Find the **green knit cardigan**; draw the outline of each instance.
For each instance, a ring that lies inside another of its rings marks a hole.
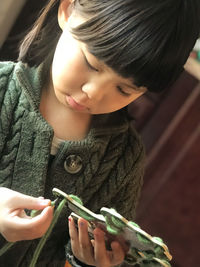
[[[56,187],[67,193],[79,196],[86,207],[97,213],[102,206],[112,207],[129,220],[133,220],[136,206],[142,185],[144,165],[144,147],[139,137],[122,111],[115,112],[105,115],[94,115],[89,133],[85,139],[78,141],[66,141],[62,142],[54,159],[50,161],[50,153],[53,136],[53,129],[42,116],[39,110],[41,88],[48,77],[48,69],[42,65],[36,68],[31,68],[22,63],[2,62],[0,66],[0,186],[9,188],[35,197],[42,196],[53,200],[52,188]],[[65,252],[65,246],[69,241],[67,218],[71,211],[66,207],[43,250],[39,259],[37,266],[63,267],[67,256],[71,255],[69,251]],[[39,240],[19,242],[0,258],[0,266],[15,267],[27,267]],[[6,241],[0,234],[0,249]],[[70,160],[75,164],[74,170],[71,165]]]

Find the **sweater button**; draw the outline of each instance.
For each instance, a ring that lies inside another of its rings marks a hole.
[[[64,163],[64,167],[67,172],[71,174],[75,174],[79,172],[82,168],[83,166],[81,157],[77,155],[69,155],[66,159]]]

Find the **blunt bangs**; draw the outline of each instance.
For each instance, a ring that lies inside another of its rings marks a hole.
[[[131,79],[136,86],[146,86],[148,90],[158,92],[170,86],[179,76],[183,70],[184,65],[199,36],[200,28],[200,0],[92,0],[74,0],[70,10],[85,18],[85,22],[77,27],[71,29],[73,36],[78,40],[86,44],[89,52],[109,66],[117,73],[123,77]],[[52,59],[58,41],[62,32],[58,25],[57,18],[60,0],[49,0],[30,32],[26,36],[20,47],[19,60],[27,63],[31,66],[37,66],[46,60],[47,56]]]
[[[89,18],[86,22],[71,30],[75,38],[85,43],[88,47],[88,51],[111,68],[120,75],[126,78],[130,78],[138,86],[145,86],[151,91],[160,91],[173,83],[183,70],[183,66],[187,59],[199,35],[200,25],[200,19],[196,25],[195,20],[191,19],[191,15],[197,19],[199,12],[199,4],[194,3],[200,0],[175,0],[153,0],[149,1],[145,0],[109,0],[105,1],[93,0],[76,0],[74,4],[75,11],[83,17]],[[188,12],[187,8],[192,11]]]

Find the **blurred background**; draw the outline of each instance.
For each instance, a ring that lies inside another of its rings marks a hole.
[[[185,70],[175,84],[162,94],[154,94],[148,93],[140,98],[129,106],[129,110],[131,114],[135,119],[133,122],[141,135],[146,148],[147,157],[145,178],[140,203],[138,207],[136,222],[146,231],[152,235],[162,237],[168,246],[173,257],[172,264],[173,267],[195,267],[199,266],[200,218],[200,120],[200,65],[198,60],[200,60],[199,43],[197,43],[185,67]],[[38,15],[38,12],[48,0],[42,0],[38,1],[32,0],[0,0],[0,60],[17,60],[19,42],[23,37]]]

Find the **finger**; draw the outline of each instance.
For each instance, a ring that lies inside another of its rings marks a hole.
[[[43,209],[51,204],[51,202],[49,199],[45,199],[37,198],[26,195],[16,192],[16,194],[15,194],[10,202],[10,208],[14,209],[18,208],[17,209],[21,208],[24,209],[39,209],[37,210]]]
[[[108,255],[110,259],[111,264],[114,265],[118,265],[123,262],[125,255],[125,254],[122,248],[118,242],[112,242],[111,244],[112,252],[107,252]]]
[[[18,209],[14,210],[11,214],[10,212],[10,216],[14,216],[12,217],[17,216],[21,218],[27,218],[27,219],[31,218],[31,217],[27,215],[24,209]]]
[[[91,243],[94,249],[95,244],[95,240],[93,239],[92,238]]]
[[[79,243],[78,232],[73,219],[71,216],[68,218],[69,224],[69,233],[71,241],[71,245],[72,249],[74,255],[78,258],[79,247]]]
[[[16,239],[14,240],[9,240],[9,241],[30,240],[41,237],[46,232],[50,225],[53,217],[53,208],[49,206],[45,208],[42,212],[42,213],[35,217],[30,219],[30,217],[28,218],[22,218],[17,216],[11,217],[7,224],[8,228],[13,229],[15,230],[16,234],[15,236],[11,234],[11,238]]]
[[[84,259],[86,259],[88,264],[94,264],[94,254],[93,247],[92,247],[88,232],[88,222],[82,218],[80,218],[78,222],[79,234],[79,241],[82,257]]]
[[[44,208],[40,214],[39,214],[35,217],[31,218],[31,222],[33,227],[38,227],[38,224],[43,225],[43,224],[47,226],[45,227],[48,228],[53,218],[53,214],[54,208],[55,207],[49,206],[45,208]]]
[[[94,247],[94,254],[96,265],[98,267],[105,266],[110,266],[109,262],[110,258],[109,260],[106,249],[105,244],[104,232],[101,230],[97,228],[96,228],[93,233],[94,233],[95,244]]]

